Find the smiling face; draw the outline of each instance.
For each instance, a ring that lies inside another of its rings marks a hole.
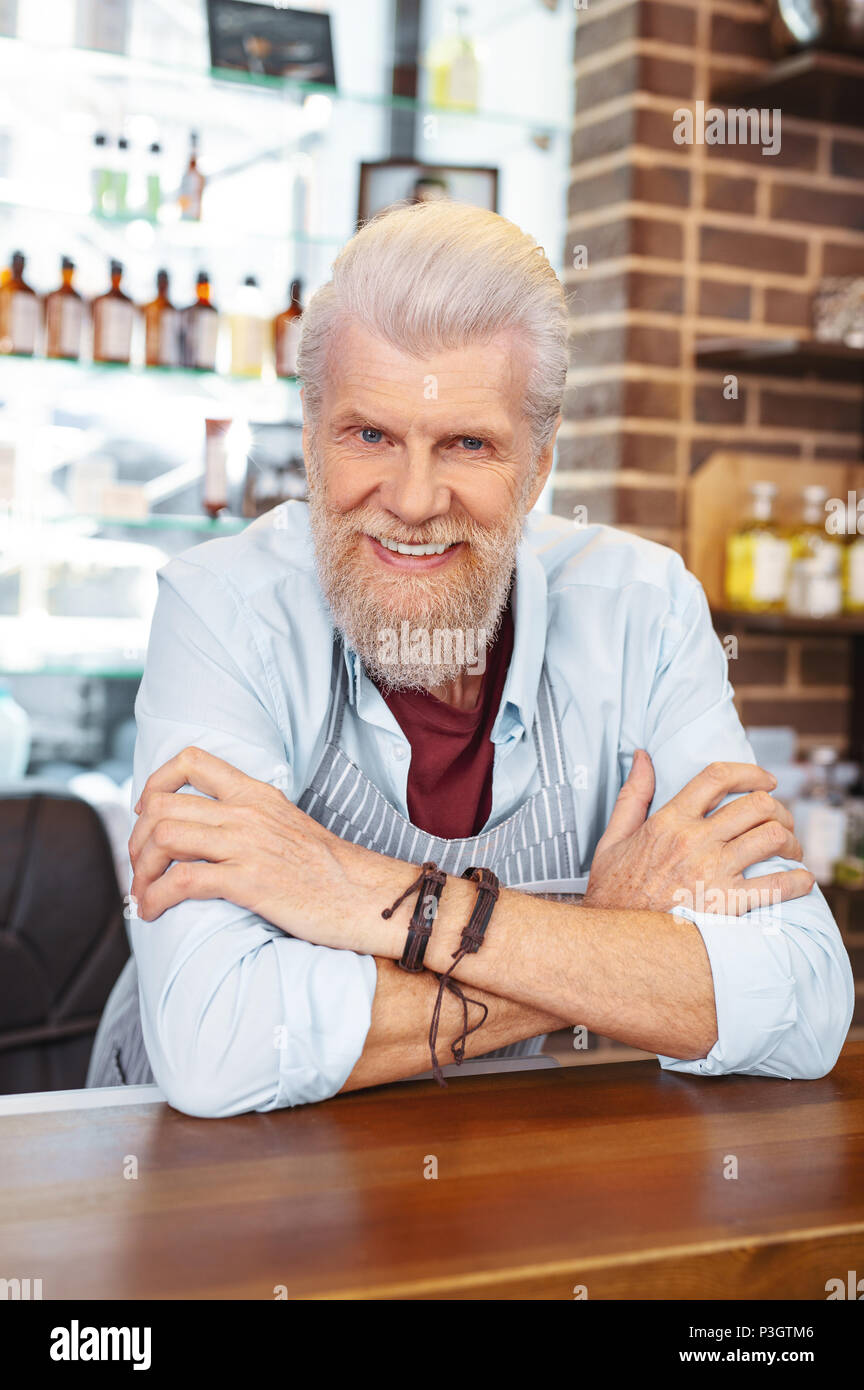
[[[465,661],[431,661],[421,640],[407,660],[404,641],[396,660],[386,637],[407,622],[411,631],[462,633],[468,650],[474,641],[492,640],[507,602],[523,518],[539,496],[551,465],[554,440],[534,460],[529,421],[522,412],[530,360],[525,344],[509,331],[485,343],[435,351],[421,360],[380,339],[353,319],[337,331],[318,421],[304,428],[311,524],[320,581],[335,620],[374,678],[394,688],[433,688],[457,679]]]

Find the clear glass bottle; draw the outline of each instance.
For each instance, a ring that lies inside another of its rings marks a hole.
[[[245,377],[260,377],[263,369],[267,323],[263,299],[255,276],[247,276],[236,297],[233,311],[230,317],[231,345],[231,375]]]
[[[125,216],[128,210],[128,195],[131,161],[130,145],[128,139],[124,136],[120,136],[117,142],[117,155],[114,173],[114,213],[118,216]]]
[[[143,307],[145,334],[145,364],[152,367],[176,367],[180,364],[178,311],[171,302],[169,292],[169,274],[164,268],[157,272],[157,296]]]
[[[198,137],[196,132],[191,132],[189,161],[181,182],[178,198],[182,220],[200,220],[201,216],[203,194],[206,181],[198,166]]]
[[[18,780],[24,776],[29,762],[31,747],[31,721],[25,709],[15,700],[6,682],[0,681],[0,782]]]
[[[209,274],[203,270],[197,276],[196,301],[181,312],[181,346],[182,362],[185,367],[203,371],[215,371],[220,319],[218,311],[211,301],[211,290]]]
[[[64,256],[61,261],[61,285],[46,296],[44,304],[45,310],[45,357],[68,360],[78,360],[80,356],[84,309],[83,299],[73,286],[75,264],[69,257]]]
[[[98,216],[111,216],[114,211],[114,201],[113,170],[111,166],[108,137],[104,132],[94,134],[93,143],[91,177],[91,204],[93,213]]]
[[[299,279],[293,279],[290,288],[290,300],[288,308],[275,317],[273,322],[275,370],[279,378],[292,378],[297,376],[297,357],[302,321],[302,307],[301,302],[302,284]]]
[[[826,528],[825,504],[828,497],[828,490],[822,485],[811,485],[804,488],[801,518],[790,533],[791,555],[787,610],[797,616],[818,618],[835,616],[843,610],[843,540],[838,536],[830,535]]]
[[[22,252],[16,251],[12,256],[9,276],[0,287],[0,353],[10,355],[32,356],[35,352],[38,321],[38,298],[35,292],[24,279],[26,259]]]
[[[864,535],[855,532],[849,538],[844,548],[844,608],[848,613],[857,614],[864,612]]]
[[[158,142],[154,142],[149,145],[146,181],[146,196],[145,211],[148,218],[155,221],[158,217],[162,201],[162,148]]]
[[[465,31],[468,11],[466,6],[460,5],[452,8],[445,14],[445,34],[430,45],[426,63],[430,76],[430,97],[432,105],[454,110],[475,110],[478,103],[479,66],[474,43]]]
[[[792,808],[796,834],[802,845],[804,864],[815,876],[820,885],[834,882],[834,865],[843,858],[846,846],[847,816],[842,792],[837,784],[835,772],[837,757],[836,751],[829,747],[815,747],[810,753],[807,779]]]
[[[99,362],[128,364],[130,360],[132,332],[135,312],[133,302],[121,289],[123,267],[120,262],[112,260],[110,264],[111,288],[104,294],[94,299],[92,307],[93,319],[93,360]]]
[[[835,864],[834,875],[834,882],[859,889],[864,888],[864,768],[859,767],[856,781],[847,791],[844,805],[846,816],[846,841],[844,856]]]
[[[733,610],[748,611],[781,612],[785,606],[790,556],[790,543],[774,516],[774,505],[777,492],[776,483],[758,480],[751,485],[749,515],[733,533],[727,537],[725,586],[727,603]]]

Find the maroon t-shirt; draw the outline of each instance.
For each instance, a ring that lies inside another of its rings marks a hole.
[[[460,710],[423,691],[395,691],[382,695],[412,747],[407,787],[407,807],[411,823],[425,831],[446,839],[468,838],[481,832],[491,813],[494,748],[490,736],[498,711],[513,648],[514,630],[509,602],[493,645],[486,655],[486,665],[477,706],[471,711]]]

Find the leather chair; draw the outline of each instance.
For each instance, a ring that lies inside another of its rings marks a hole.
[[[62,788],[43,786],[34,779],[0,787],[0,1093],[18,1093],[83,1087],[94,1036],[107,996],[130,953],[121,896],[108,837],[97,811],[86,802]]]

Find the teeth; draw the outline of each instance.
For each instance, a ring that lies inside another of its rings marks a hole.
[[[382,546],[394,552],[406,555],[419,556],[437,555],[442,554],[455,543],[433,545],[429,544],[423,545],[411,545],[395,542],[383,537],[374,537]]]

